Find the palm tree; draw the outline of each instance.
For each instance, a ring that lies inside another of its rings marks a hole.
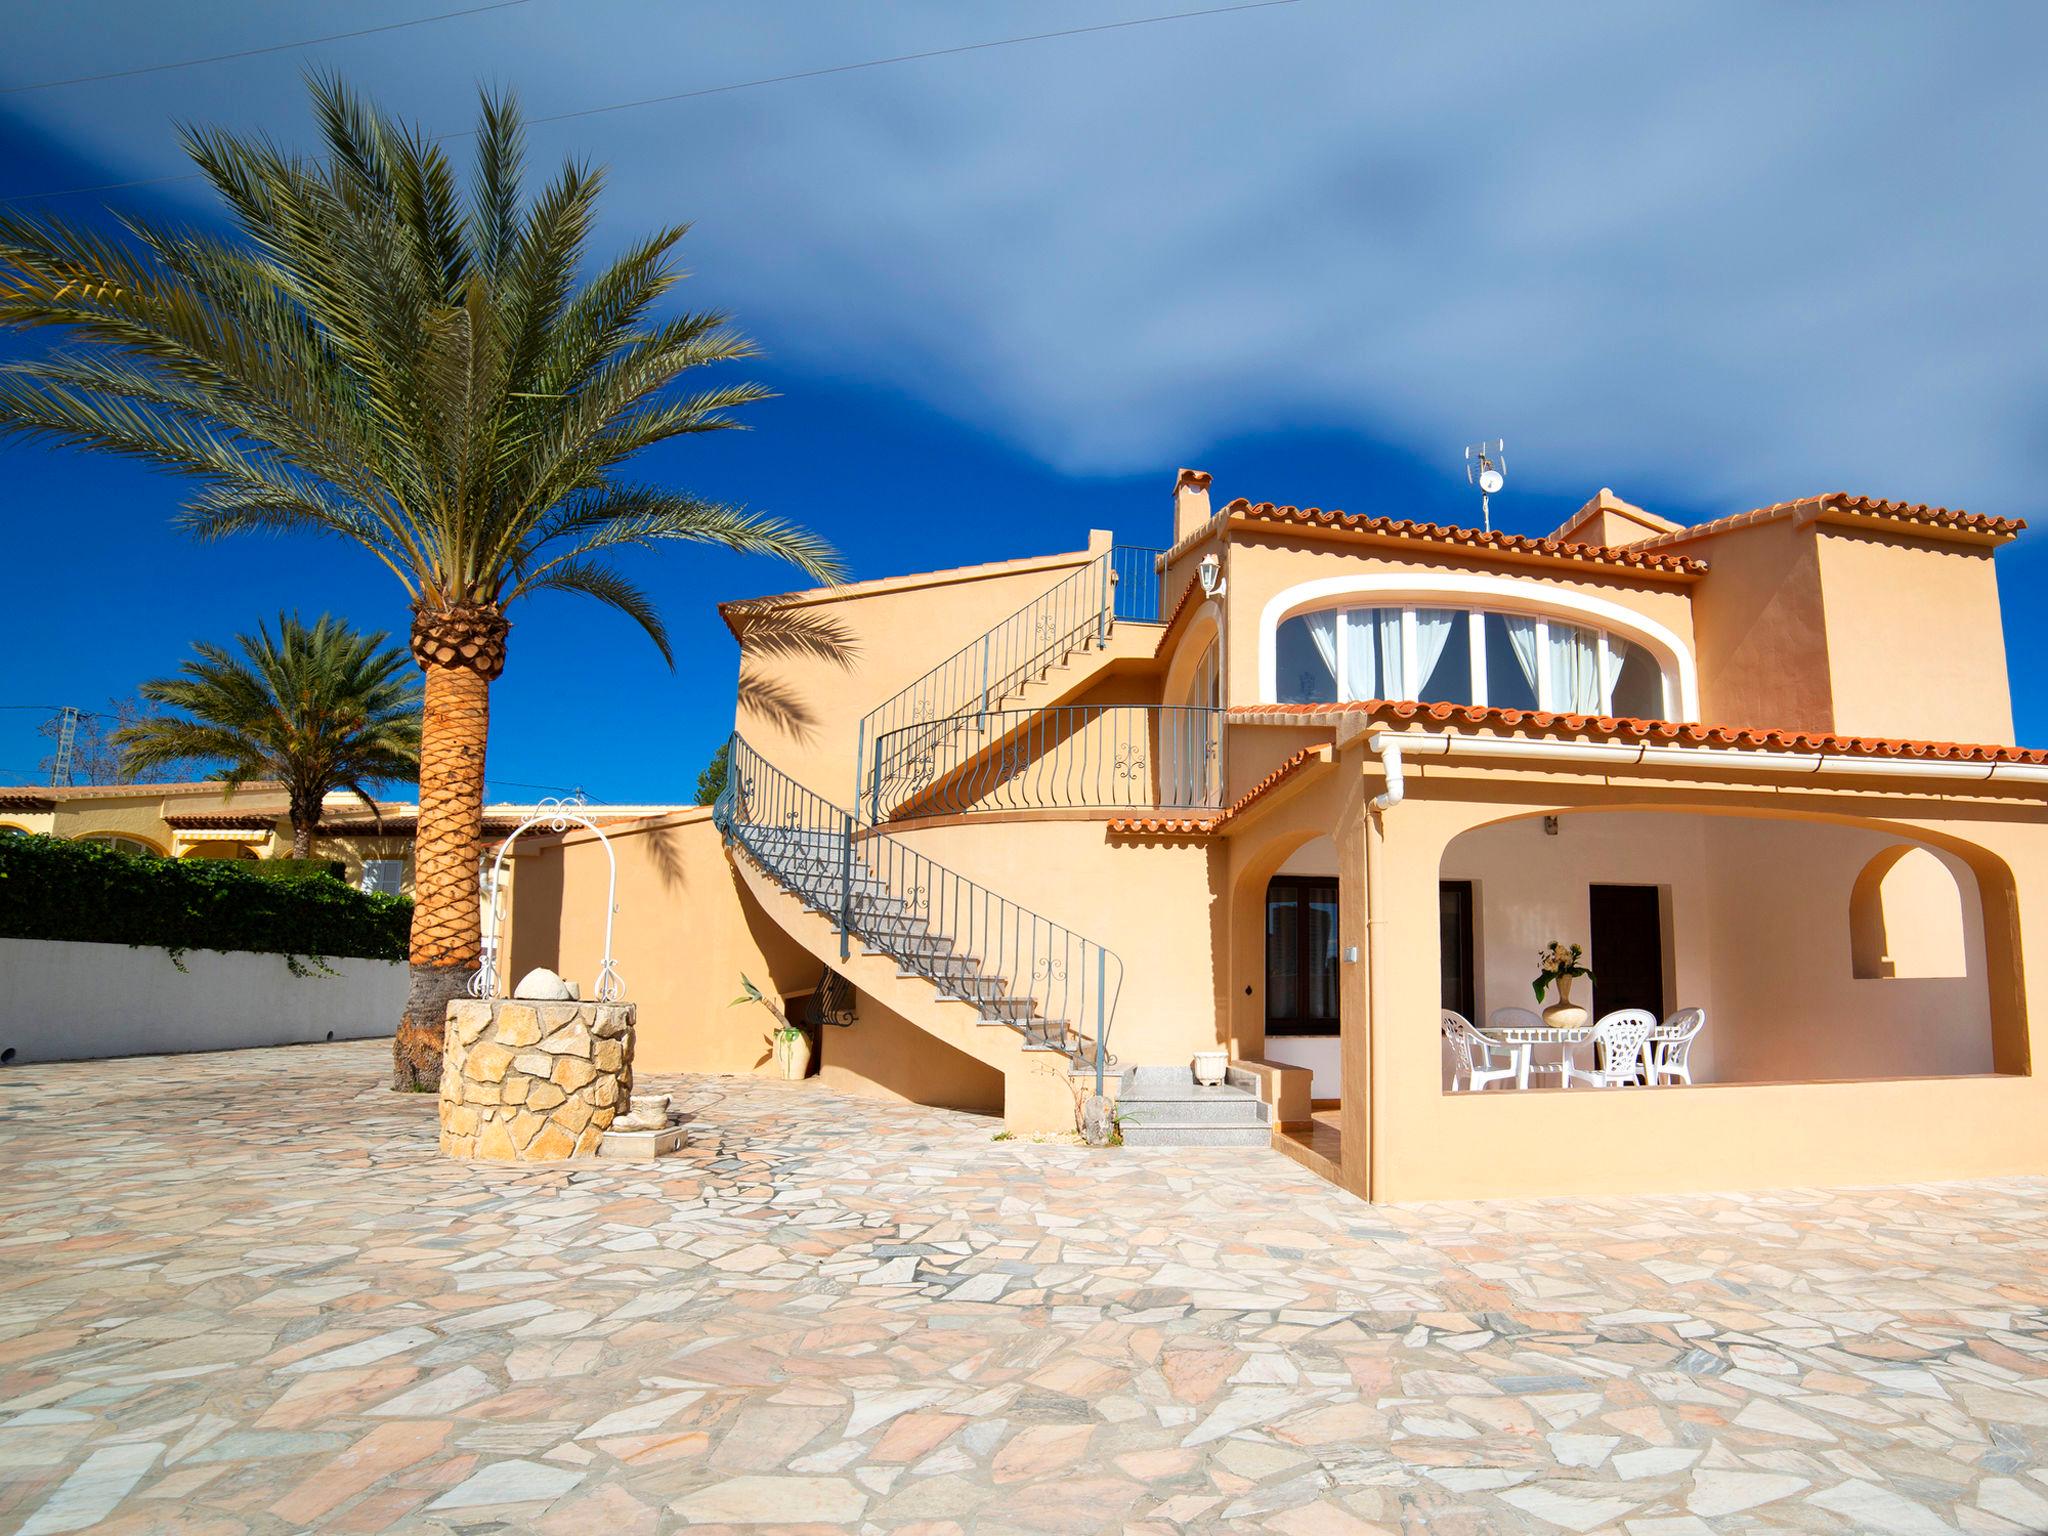
[[[276,637],[261,624],[256,635],[237,635],[240,657],[217,645],[195,643],[196,659],[182,663],[180,676],[146,681],[138,691],[146,701],[184,714],[150,716],[123,727],[112,736],[128,773],[191,759],[220,764],[211,776],[226,784],[228,794],[252,779],[275,780],[286,787],[293,858],[308,858],[327,794],[341,789],[354,793],[375,816],[378,808],[367,786],[378,780],[412,781],[418,774],[420,741],[420,686],[408,673],[410,658],[401,647],[385,647],[386,633],[365,634],[324,614],[309,628],[295,615],[280,615]]]
[[[755,354],[718,312],[661,313],[685,227],[663,227],[580,281],[603,173],[571,161],[530,198],[525,195],[522,118],[510,96],[483,94],[466,190],[439,147],[329,78],[310,86],[325,158],[309,159],[218,129],[182,129],[183,145],[234,224],[229,238],[127,219],[120,238],[55,218],[0,210],[0,324],[59,327],[72,345],[0,373],[0,432],[138,458],[199,481],[179,520],[202,540],[245,531],[330,533],[364,548],[399,580],[412,607],[411,650],[425,674],[411,994],[395,1047],[395,1087],[424,1088],[438,1079],[445,1007],[473,971],[479,948],[478,868],[490,685],[505,665],[510,604],[537,591],[579,592],[624,611],[674,663],[654,602],[611,563],[619,551],[669,540],[702,540],[791,560],[818,581],[838,578],[837,557],[820,538],[780,520],[622,476],[627,460],[654,444],[735,425],[731,412],[767,395],[750,382],[671,390],[691,370]]]

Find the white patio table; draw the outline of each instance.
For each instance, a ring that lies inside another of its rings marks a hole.
[[[1591,1039],[1593,1025],[1589,1024],[1577,1028],[1563,1029],[1547,1027],[1481,1027],[1480,1033],[1509,1050],[1516,1069],[1516,1089],[1527,1089],[1532,1071],[1533,1048],[1538,1045],[1568,1045],[1582,1043]],[[1546,1062],[1544,1070],[1555,1070]]]
[[[1486,1038],[1508,1049],[1515,1064],[1517,1089],[1527,1089],[1532,1071],[1557,1072],[1560,1066],[1549,1063],[1533,1065],[1533,1049],[1538,1045],[1567,1046],[1590,1042],[1593,1032],[1593,1021],[1585,1025],[1569,1029],[1545,1027],[1477,1027]],[[1681,1038],[1684,1031],[1660,1023],[1652,1031],[1646,1046]]]

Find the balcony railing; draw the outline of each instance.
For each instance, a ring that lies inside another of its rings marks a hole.
[[[1155,561],[1166,552],[1162,549],[1118,544],[1110,552],[1113,581],[1113,615],[1115,619],[1136,622],[1158,622],[1162,615],[1162,578]]]
[[[995,811],[1090,809],[1211,809],[1222,803],[1221,711],[1212,708],[1136,705],[1075,705],[1036,710],[992,710],[948,723],[944,731],[915,726],[876,741],[868,804],[891,807],[896,818]]]
[[[891,737],[893,752],[913,758],[936,750],[962,717],[997,710],[1025,684],[1038,680],[1077,651],[1104,644],[1115,621],[1155,622],[1159,619],[1160,579],[1154,567],[1157,550],[1117,545],[1077,569],[871,711],[862,722],[858,751],[861,770],[857,793],[868,819],[880,820],[890,807],[866,799],[874,782],[893,783],[901,774],[901,764],[881,758],[879,742]]]
[[[1015,1028],[1034,1046],[1064,1052],[1075,1065],[1093,1066],[1098,1094],[1116,1059],[1107,1049],[1123,972],[1121,959],[1100,945],[936,863],[894,836],[856,831],[852,815],[792,780],[736,736],[731,739],[726,783],[714,807],[715,824],[779,885],[837,923],[844,957],[854,939],[894,960],[898,968],[975,1007],[982,1022]]]

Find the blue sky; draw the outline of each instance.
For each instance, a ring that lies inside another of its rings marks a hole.
[[[810,522],[838,542],[858,577],[1077,546],[1091,525],[1160,543],[1177,465],[1212,469],[1219,493],[1468,522],[1477,513],[1458,456],[1478,436],[1505,435],[1513,472],[1498,524],[1543,533],[1599,486],[1687,520],[1836,488],[2042,520],[2048,386],[2038,147],[2048,140],[2048,7],[1298,3],[963,53],[574,118],[533,130],[536,165],[579,153],[613,169],[602,246],[688,219],[686,303],[730,307],[767,354],[751,371],[782,396],[749,413],[754,429],[650,455],[647,475]],[[42,91],[17,87],[432,16],[460,0],[361,0],[350,6],[74,1],[66,27],[17,30],[0,65],[0,197],[179,174],[172,123],[206,121],[307,140],[301,69],[334,68],[435,133],[470,127],[478,81],[512,86],[535,117],[837,65],[1176,11],[1174,3],[712,5],[641,0],[537,0],[315,47]],[[279,539],[196,547],[168,527],[183,487],[129,466],[0,445],[0,509],[17,562],[0,617],[5,703],[103,703],[176,666],[192,638],[222,638],[287,605],[403,631],[398,587],[347,545]],[[797,584],[773,564],[680,549],[635,564],[666,605],[680,656],[673,674],[626,620],[577,599],[549,596],[516,611],[511,666],[496,692],[491,792],[574,784],[605,800],[682,799],[728,722],[735,653],[712,604]],[[2048,741],[2048,687],[2040,684],[2039,533],[1999,557],[2021,741]],[[86,218],[105,204],[190,220],[212,216],[187,181],[36,204]],[[31,714],[0,710],[0,781],[28,778],[43,750]]]

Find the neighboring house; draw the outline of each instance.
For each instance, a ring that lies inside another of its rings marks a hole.
[[[725,605],[741,650],[738,729],[723,801],[619,829],[618,965],[640,1010],[642,1070],[762,1071],[764,1016],[726,1006],[744,972],[819,1027],[820,1073],[847,1087],[1003,1113],[1012,1130],[1067,1129],[1098,1065],[1185,1067],[1196,1050],[1224,1049],[1276,1120],[1275,1145],[1369,1199],[1884,1181],[2048,1170],[2048,1091],[2031,1069],[2048,1002],[2048,754],[2015,746],[1993,556],[2024,527],[2013,520],[1830,494],[1685,528],[1603,492],[1548,539],[1211,497],[1208,474],[1180,472],[1166,549],[1124,548],[1098,532],[1081,551]],[[1533,1049],[1531,1086],[1454,1087],[1443,1010],[1485,1025],[1500,1008],[1531,1008],[1537,950],[1552,939],[1583,944],[1594,976],[1574,996],[1594,1012],[1706,1010],[1687,1085],[1556,1090],[1555,1045]],[[588,833],[534,851],[511,916],[512,962],[596,971],[607,862]],[[1168,1139],[1178,1111],[1126,1082],[1126,1140]]]
[[[285,792],[276,782],[253,782],[227,797],[218,783],[0,787],[0,834],[17,831],[102,843],[130,853],[182,858],[255,860],[289,856],[292,844]],[[418,807],[412,802],[380,802],[376,816],[353,794],[329,795],[312,851],[315,858],[343,863],[344,878],[366,890],[410,894]],[[485,807],[485,838],[492,847],[536,811],[533,805],[493,804]],[[677,806],[584,807],[594,819],[609,821],[673,812]]]

